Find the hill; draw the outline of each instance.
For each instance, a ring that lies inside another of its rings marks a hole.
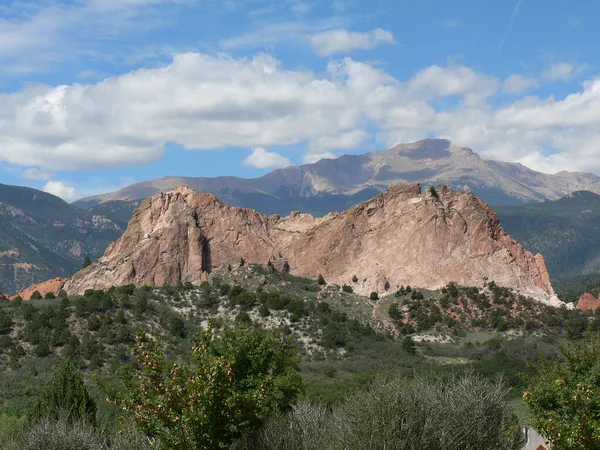
[[[334,159],[324,159],[316,163],[276,170],[259,178],[247,179],[232,177],[203,178],[185,177],[167,177],[136,184],[112,193],[82,199],[74,204],[83,208],[89,208],[100,203],[143,199],[159,192],[165,192],[179,185],[186,185],[200,192],[213,193],[227,203],[236,206],[248,207],[265,213],[287,215],[294,209],[320,216],[333,211],[341,211],[369,198],[391,185],[399,182],[410,183],[419,182],[425,185],[445,184],[456,190],[469,190],[491,205],[507,205],[558,199],[572,190],[587,190],[600,193],[600,178],[592,174],[561,172],[553,175],[540,173],[518,164],[484,160],[471,150],[452,145],[449,141],[440,139],[428,139],[409,144],[401,144],[387,150],[355,155],[344,155]]]
[[[600,273],[600,195],[585,191],[579,191],[554,201],[528,205],[496,207],[496,211],[504,228],[529,251],[544,253],[550,276],[560,278]]]
[[[111,286],[129,284],[159,286],[187,282],[200,283],[208,273],[221,272],[240,263],[273,264],[300,276],[316,277],[321,275],[331,282],[351,285],[355,292],[384,294],[406,284],[434,290],[452,281],[468,285],[480,285],[490,280],[546,302],[559,304],[548,277],[543,256],[527,252],[504,232],[494,212],[470,192],[456,192],[444,186],[422,192],[420,185],[398,184],[354,208],[320,218],[297,213],[285,218],[270,216],[248,209],[228,206],[211,194],[198,193],[184,186],[150,197],[142,202],[121,238],[109,247],[102,258],[73,276],[63,287],[69,294],[80,294],[89,289],[106,289]]]
[[[199,286],[186,283],[177,287],[137,288],[131,285],[105,290],[89,290],[83,295],[67,295],[63,290],[57,297],[28,301],[0,302],[0,409],[7,414],[21,415],[47,381],[59,357],[74,357],[90,378],[93,373],[110,378],[125,374],[134,365],[131,350],[136,328],[145,330],[161,340],[170,358],[184,358],[190,354],[193,334],[211,325],[219,330],[225,324],[250,324],[277,329],[294,340],[302,353],[301,374],[306,381],[308,398],[325,404],[339,401],[377,377],[399,372],[412,377],[416,371],[471,369],[486,375],[504,374],[515,386],[522,381],[517,372],[528,371],[527,363],[535,361],[541,354],[552,354],[555,340],[562,337],[580,338],[586,330],[598,330],[600,319],[587,313],[548,306],[490,282],[484,287],[460,287],[452,283],[437,291],[419,290],[403,287],[390,296],[376,300],[351,292],[348,286],[320,285],[316,280],[296,277],[276,271],[272,266],[251,265],[232,269],[210,277]],[[105,411],[112,411],[99,392],[94,391]]]
[[[55,196],[33,189],[0,184],[0,272],[0,292],[13,293],[35,282],[59,276],[66,277],[80,269],[85,255],[89,253],[94,259],[100,256],[108,244],[119,236],[124,229],[104,216],[85,211],[67,203]]]

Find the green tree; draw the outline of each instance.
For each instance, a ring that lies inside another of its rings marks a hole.
[[[301,390],[302,382],[296,368],[298,362],[297,351],[288,340],[279,334],[250,327],[225,327],[218,338],[211,328],[197,336],[193,348],[191,365],[167,361],[158,343],[142,332],[138,333],[134,353],[140,366],[134,380],[124,378],[125,390],[110,397],[122,408],[133,414],[139,428],[149,436],[159,441],[159,448],[172,450],[185,449],[212,449],[229,448],[230,444],[245,431],[256,428],[274,410],[288,410]]]
[[[91,258],[89,254],[86,254],[82,264],[82,268],[85,268],[91,265],[92,263]]]
[[[7,334],[11,332],[13,325],[13,321],[10,315],[3,310],[5,309],[0,309],[0,335],[5,334]]]
[[[44,389],[36,400],[30,414],[33,419],[49,418],[55,420],[65,420],[70,423],[85,422],[95,425],[96,404],[89,394],[83,382],[83,375],[71,359],[65,358],[56,366],[50,386]]]
[[[370,300],[375,301],[377,301],[379,298],[379,296],[377,292],[371,292],[370,295]]]
[[[600,335],[596,337],[579,341],[575,343],[563,343],[560,347],[561,359],[545,361],[537,366],[536,374],[529,379],[528,389],[524,394],[524,398],[534,418],[532,426],[553,444],[553,448],[571,450],[579,449],[583,450],[600,449]]]
[[[42,296],[40,292],[36,290],[37,291],[34,291],[30,297],[30,300],[35,300],[42,299]]]
[[[319,274],[318,276],[317,283],[322,286],[326,284],[326,282],[322,274]]]

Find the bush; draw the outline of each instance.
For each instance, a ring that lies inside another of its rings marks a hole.
[[[369,295],[370,300],[375,301],[379,300],[379,296],[377,292],[371,292],[370,297]]]
[[[42,296],[40,292],[36,290],[36,291],[33,292],[30,298],[30,300],[35,300],[42,299]]]
[[[357,394],[333,409],[329,415],[325,409],[307,404],[301,404],[289,414],[273,418],[258,434],[253,442],[240,445],[238,449],[251,450],[257,449],[272,450],[361,449],[438,450],[478,450],[482,449],[517,450],[522,448],[524,437],[517,420],[511,412],[505,400],[507,389],[502,383],[494,383],[469,374],[444,378],[420,378],[412,381],[400,377],[387,381],[378,381],[366,392]]]
[[[353,289],[352,287],[345,284],[342,287],[342,291],[346,293],[353,293]]]
[[[24,431],[20,437],[18,445],[15,449],[24,450],[99,450],[103,449],[110,450],[150,450],[151,446],[147,438],[130,427],[119,433],[110,434],[103,430],[99,430],[86,423],[72,423],[61,420],[54,420],[46,418],[39,421]]]
[[[353,283],[357,283],[358,281],[358,279],[356,275],[353,275],[352,280]]]
[[[317,280],[318,285],[324,286],[326,283],[326,282],[322,274],[319,274]]]

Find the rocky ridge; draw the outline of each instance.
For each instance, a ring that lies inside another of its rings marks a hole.
[[[276,261],[279,267],[287,267],[294,275],[314,277],[321,273],[329,283],[350,284],[357,293],[367,294],[373,291],[386,295],[402,284],[437,290],[451,281],[464,285],[480,285],[491,280],[547,303],[562,304],[554,294],[543,257],[529,253],[505,233],[493,211],[470,192],[457,192],[440,185],[436,191],[422,191],[419,184],[399,184],[353,208],[318,219],[305,214],[295,213],[283,218],[277,215],[269,216],[250,209],[228,206],[212,194],[202,194],[182,185],[169,192],[157,194],[143,201],[134,214],[124,235],[111,245],[97,262],[77,273],[65,283],[64,288],[69,294],[81,294],[87,289],[105,289],[115,285],[132,284],[157,286],[182,282],[199,283],[209,273],[244,263],[260,264]]]

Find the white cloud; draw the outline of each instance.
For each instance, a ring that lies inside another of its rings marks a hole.
[[[502,87],[503,92],[512,94],[516,94],[521,93],[529,89],[534,88],[539,86],[539,83],[537,79],[533,77],[527,77],[523,75],[519,74],[512,74],[504,80]]]
[[[226,50],[237,48],[249,48],[272,47],[284,41],[298,41],[307,40],[312,33],[328,30],[346,25],[346,20],[335,17],[333,18],[315,21],[290,21],[278,22],[265,25],[255,30],[236,36],[219,41],[219,46]]]
[[[174,3],[179,0],[92,0],[78,1],[56,0],[35,2],[12,2],[3,8],[3,14],[0,18],[0,58],[2,62],[0,69],[0,76],[9,77],[47,70],[71,58],[95,54],[99,57],[106,57],[107,48],[102,44],[115,39],[121,39],[126,35],[134,35],[163,24],[166,11],[157,12],[157,7],[163,3]]]
[[[48,180],[53,178],[54,174],[49,171],[37,168],[29,168],[22,172],[21,177],[32,180]]]
[[[426,67],[407,80],[396,79],[377,67],[348,58],[330,61],[323,74],[286,68],[272,56],[261,54],[251,59],[188,53],[176,55],[168,66],[134,71],[95,83],[58,86],[31,85],[18,92],[0,95],[0,161],[47,171],[108,168],[144,164],[163,155],[166,143],[173,142],[191,150],[237,147],[262,149],[290,145],[305,145],[308,150],[306,161],[333,156],[336,152],[360,146],[369,137],[376,139],[381,147],[422,139],[427,136],[445,137],[460,145],[471,147],[486,158],[525,162],[535,169],[550,171],[575,170],[600,172],[600,78],[590,79],[564,98],[530,96],[498,103],[499,89],[523,89],[531,80],[516,78],[501,81],[468,67],[457,65]],[[280,166],[290,162],[273,162],[267,163]]]
[[[43,186],[42,190],[46,192],[59,197],[63,199],[68,202],[76,200],[78,197],[75,188],[64,183],[60,181],[49,181]]]
[[[303,159],[303,163],[306,164],[312,164],[317,162],[323,159],[331,159],[336,158],[336,156],[338,156],[331,152],[319,152],[315,153],[311,152],[304,155]]]
[[[329,30],[314,34],[310,37],[310,41],[316,53],[321,56],[329,56],[338,53],[349,53],[355,50],[370,50],[382,44],[391,44],[395,43],[393,35],[390,31],[379,28],[366,32],[352,32],[345,29],[339,29]]]
[[[290,160],[275,152],[270,152],[263,148],[255,148],[249,156],[244,160],[244,164],[248,166],[261,169],[272,168],[281,168],[291,166],[292,164]]]
[[[570,79],[584,71],[588,67],[582,64],[578,65],[573,64],[566,62],[560,62],[553,64],[549,67],[542,73],[542,77],[546,80],[551,81],[565,81]]]

